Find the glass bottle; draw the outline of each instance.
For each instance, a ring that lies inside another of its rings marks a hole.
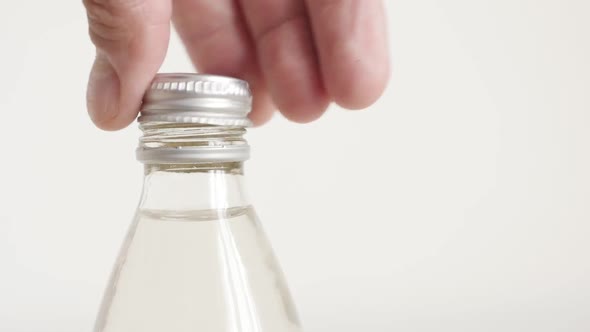
[[[248,122],[247,115],[251,107],[251,96],[246,82],[226,77],[191,74],[159,74],[146,94],[139,119],[143,133],[137,153],[138,160],[145,164],[144,188],[136,215],[125,240],[103,300],[94,332],[269,332],[300,331],[300,325],[285,282],[270,245],[261,229],[253,209],[245,194],[242,182],[244,161],[248,159],[249,147],[243,137]]]

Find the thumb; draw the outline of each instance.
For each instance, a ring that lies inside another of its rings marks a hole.
[[[99,128],[106,130],[117,130],[125,127],[131,123],[137,115],[143,94],[163,62],[167,49],[170,32],[171,4],[170,0],[84,0],[88,17],[90,37],[97,49],[97,55],[89,78],[87,94],[87,106],[90,117]]]

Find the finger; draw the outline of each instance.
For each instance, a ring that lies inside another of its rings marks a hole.
[[[309,10],[316,43],[318,49],[324,82],[329,93],[339,105],[347,108],[356,109],[365,108],[377,100],[385,89],[390,74],[384,10],[381,0],[306,0]]]
[[[248,81],[254,97],[253,100],[252,111],[249,115],[249,117],[256,127],[264,124],[270,120],[275,113],[276,107],[273,102],[269,94],[266,86],[261,76],[258,73],[255,78]],[[261,80],[259,82],[254,80]]]
[[[87,10],[90,36],[97,49],[97,57],[91,71],[87,94],[88,111],[95,124],[104,130],[116,130],[125,127],[136,118],[144,92],[157,72],[165,56],[169,38],[171,10],[171,3],[167,0],[83,0]]]
[[[287,118],[299,122],[309,122],[319,117],[326,109],[329,101],[323,85],[311,31],[304,1],[300,0],[240,0],[241,5],[253,39],[256,45],[259,63],[270,92],[276,105]]]
[[[274,108],[268,95],[265,82],[260,72],[256,58],[256,53],[237,5],[234,0],[174,0],[173,19],[176,29],[184,43],[192,60],[200,71],[212,74],[225,75],[244,79],[249,82],[254,95],[254,101],[253,110],[250,117],[255,124],[259,125],[267,121],[272,115]]]

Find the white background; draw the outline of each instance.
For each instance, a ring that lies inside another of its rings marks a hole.
[[[388,2],[394,69],[392,84],[380,102],[365,113],[347,112],[333,107],[321,121],[305,126],[292,124],[277,116],[269,125],[249,133],[254,158],[247,164],[249,191],[286,272],[307,331],[590,331],[590,2],[583,0],[394,0]],[[138,131],[134,126],[118,133],[105,133],[94,128],[86,116],[84,98],[86,78],[95,51],[87,39],[85,15],[80,1],[1,1],[0,6],[0,111],[0,332],[89,332],[110,269],[138,200],[143,168],[133,159]],[[162,71],[190,71],[191,67],[176,37]]]

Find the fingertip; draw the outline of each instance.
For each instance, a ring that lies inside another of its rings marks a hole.
[[[382,1],[316,1],[308,0],[315,38],[320,60],[322,74],[325,86],[330,96],[339,105],[348,109],[363,109],[375,103],[384,92],[390,75],[389,54],[385,12]]]
[[[308,123],[319,119],[326,111],[330,103],[330,101],[327,96],[320,91],[316,91],[316,94],[287,103],[282,106],[279,106],[281,113],[290,121],[302,124]]]
[[[333,75],[327,83],[327,88],[330,94],[338,105],[344,108],[352,110],[359,110],[367,108],[376,102],[383,94],[387,86],[390,76],[389,64],[383,64],[379,66],[375,66],[371,64],[362,64],[358,61],[357,63],[346,66],[346,71],[335,71],[339,74]]]
[[[102,53],[98,52],[90,73],[86,97],[88,114],[95,125],[102,130],[117,130],[112,127],[111,120],[116,117],[120,86],[118,77],[113,67],[108,60]]]
[[[274,110],[266,111],[266,110],[263,112],[258,112],[252,113],[248,116],[252,122],[254,127],[258,127],[262,126],[267,123],[273,118],[275,113]]]
[[[105,55],[99,52],[96,58],[90,74],[87,92],[87,109],[90,117],[94,124],[100,129],[107,131],[115,131],[126,127],[134,120],[137,115],[140,101],[138,101],[136,107],[131,106],[123,109],[121,103],[121,85],[120,80],[114,68]]]
[[[269,95],[262,91],[258,91],[254,90],[254,95],[253,102],[252,111],[249,115],[250,119],[256,127],[261,126],[270,121],[274,115],[276,109]]]
[[[87,108],[92,121],[101,129],[111,131],[121,129],[129,125],[137,116],[143,95],[163,61],[167,49],[170,32],[171,1],[150,0],[146,1],[106,1],[88,0],[84,2],[88,13],[90,36],[98,51],[89,79],[87,94]]]

